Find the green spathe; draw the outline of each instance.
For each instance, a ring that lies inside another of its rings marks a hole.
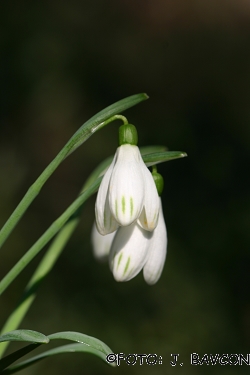
[[[138,141],[138,136],[137,131],[135,126],[131,124],[124,124],[119,127],[119,146],[126,144],[135,145],[137,145]]]

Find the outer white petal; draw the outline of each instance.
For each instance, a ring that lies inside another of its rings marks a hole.
[[[135,223],[129,226],[119,228],[114,239],[111,247],[109,260],[110,262],[110,267],[117,282],[118,281],[127,281],[131,279],[137,275],[142,269],[145,263],[147,256],[149,240],[153,233],[144,230],[137,224]]]
[[[110,209],[117,222],[122,226],[127,226],[134,222],[139,216],[143,207],[144,191],[144,177],[142,169],[140,152],[137,146],[126,144],[119,147],[117,151],[117,158],[110,181],[109,190],[109,199]]]
[[[97,260],[104,261],[108,259],[108,257],[112,243],[113,240],[116,233],[116,232],[111,233],[104,236],[99,233],[96,227],[96,223],[94,222],[91,235],[91,240],[93,247],[93,251],[94,255]]]
[[[108,197],[108,192],[109,188],[110,180],[116,160],[117,154],[116,153],[112,162],[105,174],[100,185],[98,192],[95,206],[95,210],[96,222],[97,228],[100,234],[105,235],[114,231],[118,228],[118,224],[113,217],[110,211]]]
[[[154,230],[152,238],[150,239],[150,243],[148,251],[148,256],[147,260],[143,269],[143,273],[145,281],[149,284],[152,285],[156,283],[160,277],[164,266],[167,250],[167,234],[166,227],[163,215],[161,201],[160,202],[160,210],[158,224],[155,230]]]
[[[152,175],[142,160],[141,161],[142,165],[142,169],[144,176],[145,191],[144,198],[144,207],[142,211],[138,223],[146,230],[151,231],[155,229],[157,225],[158,221],[159,211],[160,206],[159,203],[159,198],[156,186]]]

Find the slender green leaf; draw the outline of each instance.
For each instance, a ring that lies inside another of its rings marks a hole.
[[[79,342],[91,347],[107,355],[108,354],[112,353],[112,351],[105,343],[98,339],[94,337],[84,334],[77,332],[68,331],[64,332],[60,332],[49,335],[48,336],[49,340],[58,339],[64,339]]]
[[[164,162],[180,158],[186,157],[188,155],[184,152],[178,151],[166,151],[164,152],[160,152],[149,154],[143,156],[143,159],[147,166],[150,166]]]
[[[168,150],[166,146],[159,145],[155,145],[153,146],[144,146],[139,148],[142,156],[145,155],[154,153],[159,152],[167,151]]]
[[[47,343],[49,342],[49,338],[43,334],[36,331],[30,330],[26,330],[22,329],[20,330],[16,330],[9,332],[6,333],[0,336],[0,342],[11,341],[21,341],[39,343]]]
[[[106,363],[112,366],[116,366],[115,365],[114,363],[108,363],[106,360],[106,354],[98,350],[84,344],[76,343],[78,344],[70,344],[62,346],[46,351],[43,353],[29,359],[9,368],[3,371],[2,370],[2,374],[12,374],[25,368],[35,363],[40,360],[57,354],[61,354],[79,352],[91,353],[102,359]]]

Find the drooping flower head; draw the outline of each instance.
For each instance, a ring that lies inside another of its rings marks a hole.
[[[144,280],[149,284],[153,284],[157,282],[162,272],[165,262],[167,246],[167,233],[163,215],[160,195],[163,189],[163,177],[157,173],[156,167],[153,167],[152,175],[144,163],[137,145],[137,132],[135,127],[129,123],[120,127],[119,132],[119,146],[111,164],[104,175],[97,196],[95,209],[96,213],[96,225],[93,229],[92,238],[95,256],[99,259],[106,258],[109,252],[109,262],[111,271],[117,281],[128,281],[137,275],[143,269]]]
[[[119,132],[119,146],[112,162],[105,174],[102,181],[98,192],[95,209],[96,211],[96,223],[99,233],[103,235],[116,231],[119,226],[129,226],[137,220],[139,225],[144,229],[148,231],[154,230],[157,224],[159,212],[159,202],[157,190],[151,174],[142,159],[137,143],[137,132],[135,127],[131,124],[121,125]]]

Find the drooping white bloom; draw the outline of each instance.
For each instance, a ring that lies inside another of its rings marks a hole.
[[[112,243],[113,240],[116,233],[117,232],[113,232],[104,236],[99,233],[96,227],[96,223],[94,222],[92,229],[91,238],[91,240],[93,248],[93,252],[96,259],[100,261],[104,261],[108,259],[109,254]]]
[[[103,235],[116,231],[119,226],[128,226],[137,220],[141,227],[149,231],[153,231],[157,224],[159,211],[159,202],[157,190],[152,176],[143,161],[138,146],[129,144],[123,144],[118,148],[111,164],[104,176],[98,192],[95,209],[96,213],[96,222],[98,231]]]
[[[160,208],[159,218],[157,226],[152,233],[146,230],[145,230],[135,222],[129,226],[125,227],[120,227],[117,231],[112,244],[109,257],[110,267],[115,279],[118,281],[128,281],[134,277],[143,269],[144,280],[151,285],[156,283],[160,277],[164,266],[166,256],[167,244],[167,233],[162,210],[161,199],[158,197]]]

